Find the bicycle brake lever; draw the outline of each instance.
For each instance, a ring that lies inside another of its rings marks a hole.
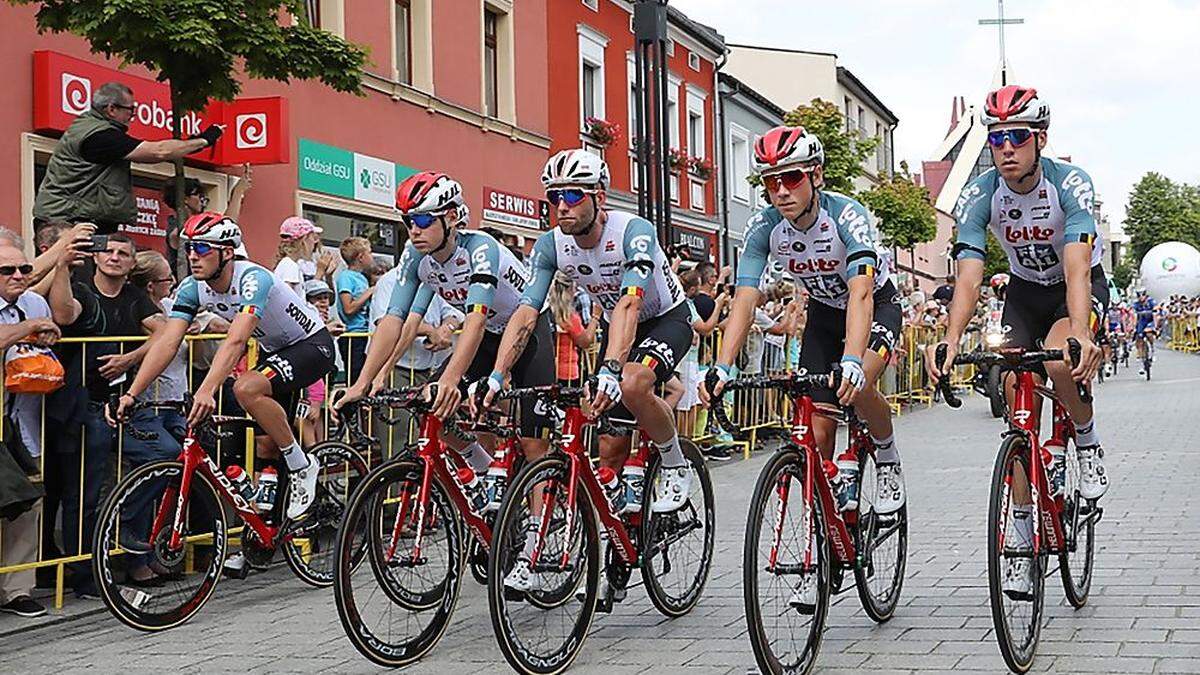
[[[1081,360],[1082,354],[1082,348],[1080,343],[1074,338],[1067,338],[1068,353],[1070,358],[1072,369],[1078,366]],[[1079,396],[1083,403],[1088,404],[1092,403],[1093,398],[1091,392],[1085,383],[1076,382],[1076,385]]]
[[[961,407],[962,403],[961,399],[954,394],[950,382],[951,376],[950,369],[946,367],[954,365],[945,363],[948,349],[947,345],[943,343],[938,345],[935,351],[935,365],[944,372],[939,380],[937,387],[941,392],[947,404],[952,408],[957,409]]]

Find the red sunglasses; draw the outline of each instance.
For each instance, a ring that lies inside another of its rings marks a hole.
[[[789,190],[795,190],[807,179],[809,172],[802,169],[794,169],[792,170],[783,172],[763,177],[763,184],[769,192],[773,192],[777,191],[780,184]]]

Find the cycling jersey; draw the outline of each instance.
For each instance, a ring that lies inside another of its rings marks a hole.
[[[1144,302],[1141,300],[1136,300],[1133,305],[1133,311],[1136,317],[1136,323],[1135,334],[1139,337],[1144,333],[1147,328],[1153,328],[1155,324],[1155,317],[1157,307],[1155,301],[1151,298],[1147,298]]]
[[[532,281],[521,298],[521,303],[540,310],[543,306],[555,273],[560,270],[603,307],[603,318],[608,321],[621,296],[631,294],[642,297],[643,303],[639,316],[639,322],[663,315],[683,303],[685,298],[682,286],[658,242],[657,234],[651,222],[626,212],[608,211],[600,241],[591,249],[581,249],[573,235],[565,234],[557,227],[539,237],[534,246],[531,261]]]
[[[807,230],[800,231],[774,207],[768,207],[752,217],[748,224],[745,250],[738,264],[737,285],[758,288],[768,261],[777,261],[796,279],[806,287],[811,299],[836,308],[845,309],[849,298],[848,280],[856,275],[873,275],[875,291],[883,289],[889,282],[887,263],[878,248],[878,235],[865,208],[857,201],[835,192],[821,191],[819,195],[819,210],[817,218]]]
[[[954,250],[955,259],[972,258],[985,259],[986,231],[991,230],[1008,257],[1013,276],[1045,286],[1054,285],[1064,279],[1063,252],[1066,243],[1083,242],[1092,245],[1091,267],[1101,264],[1102,248],[1092,210],[1094,193],[1090,177],[1081,168],[1043,156],[1041,160],[1042,174],[1040,182],[1028,193],[1020,194],[1013,191],[994,168],[982,174],[963,189],[956,206],[958,235]]]
[[[247,261],[234,261],[230,289],[219,293],[206,282],[197,281],[193,276],[186,277],[181,284],[169,317],[191,322],[201,310],[208,310],[230,322],[239,312],[258,316],[259,321],[252,335],[266,352],[277,352],[324,330],[325,326],[316,308],[306,302],[285,283],[279,280],[266,268]]]
[[[446,263],[439,262],[433,256],[419,253],[411,243],[407,245],[399,265],[400,273],[392,294],[387,313],[403,320],[412,312],[424,316],[436,291],[448,304],[466,314],[479,313],[486,315],[485,330],[495,333],[502,333],[529,282],[529,273],[525,266],[512,252],[489,235],[480,231],[463,230],[456,233],[456,248]]]

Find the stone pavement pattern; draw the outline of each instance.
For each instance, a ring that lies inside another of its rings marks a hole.
[[[1088,606],[1076,611],[1066,604],[1056,575],[1047,581],[1046,617],[1035,671],[1126,673],[1200,673],[1200,498],[1195,487],[1198,476],[1200,358],[1161,351],[1154,383],[1142,382],[1131,369],[1099,387],[1098,418],[1114,485],[1104,501],[1105,515],[1097,530],[1096,576]],[[1001,425],[986,415],[982,398],[973,395],[961,412],[939,407],[903,415],[897,429],[909,487],[910,541],[907,578],[895,619],[878,627],[864,615],[853,592],[835,598],[819,662],[822,673],[859,672],[1005,671],[993,637],[986,584],[985,529],[988,485]],[[203,612],[189,624],[164,634],[145,635],[129,630],[103,612],[70,622],[0,638],[5,673],[119,672],[123,673],[204,672],[376,672],[345,639],[328,591],[306,588],[283,567],[244,582],[225,580]],[[704,598],[692,614],[672,621],[659,616],[639,587],[609,616],[600,615],[572,673],[755,673],[744,624],[740,584],[742,539],[747,502],[765,453],[715,468],[718,528],[716,561]],[[406,673],[501,673],[509,671],[493,638],[483,589],[466,578],[454,623],[435,651]],[[20,624],[0,619],[0,635]]]

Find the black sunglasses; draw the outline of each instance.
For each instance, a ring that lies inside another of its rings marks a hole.
[[[20,265],[6,265],[0,266],[0,276],[4,276],[6,277],[14,275],[18,271],[23,275],[28,275],[32,273],[33,269],[33,265],[29,264],[24,264]]]

